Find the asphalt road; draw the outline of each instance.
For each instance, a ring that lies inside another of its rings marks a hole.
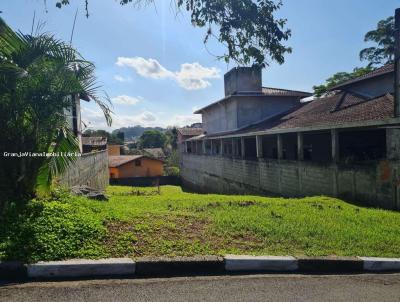
[[[20,301],[28,302],[33,301],[66,301],[70,302],[81,301],[171,301],[177,302],[182,301],[318,301],[380,301],[400,301],[400,274],[382,274],[378,275],[366,274],[362,275],[268,275],[233,276],[145,279],[130,279],[52,282],[35,282],[20,284],[3,284],[0,288],[0,300],[9,302]]]

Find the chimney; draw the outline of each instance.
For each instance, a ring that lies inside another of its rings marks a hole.
[[[262,81],[261,68],[257,67],[235,67],[225,74],[224,76],[225,96],[233,95],[239,92],[262,92]]]
[[[395,73],[394,86],[394,116],[396,117],[400,117],[400,8],[397,8],[395,12],[395,47],[394,62],[395,64],[394,69]]]

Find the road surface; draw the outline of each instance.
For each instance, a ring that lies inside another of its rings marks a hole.
[[[83,301],[172,301],[176,302],[183,301],[288,301],[380,301],[400,301],[400,274],[363,274],[359,275],[266,275],[232,276],[183,277],[150,279],[126,279],[48,282],[34,282],[19,284],[2,284],[0,288],[0,300],[9,302],[20,301],[26,302],[35,301],[45,302],[50,301],[68,302]]]

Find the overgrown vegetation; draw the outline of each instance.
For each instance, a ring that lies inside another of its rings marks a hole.
[[[76,258],[163,256],[243,254],[296,255],[310,255],[374,256],[399,257],[400,233],[400,213],[356,206],[337,199],[319,196],[299,199],[272,198],[253,196],[207,195],[182,192],[181,187],[163,186],[160,192],[155,188],[136,188],[111,186],[108,190],[109,202],[92,201],[81,197],[73,197],[61,191],[53,195],[51,200],[33,200],[20,215],[14,208],[10,208],[7,222],[1,226],[0,252],[3,259],[21,259],[31,261]]]
[[[59,40],[47,33],[39,34],[23,34],[14,32],[0,17],[0,117],[2,124],[0,135],[0,152],[1,156],[0,183],[0,219],[2,214],[1,209],[5,207],[8,200],[25,201],[33,197],[38,181],[42,188],[47,188],[54,176],[64,171],[68,165],[74,160],[74,156],[65,156],[65,152],[79,152],[78,142],[66,120],[72,120],[72,113],[78,96],[96,102],[103,111],[108,123],[111,123],[110,110],[104,99],[98,96],[98,89],[94,72],[94,65],[90,62],[83,59],[80,55],[71,45]],[[18,154],[27,152],[39,154],[54,152],[61,156],[8,156],[3,154]],[[70,110],[69,117],[65,110]]]

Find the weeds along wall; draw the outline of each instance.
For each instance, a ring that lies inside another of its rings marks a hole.
[[[255,193],[260,194],[271,194],[289,197],[323,195],[337,197],[387,209],[400,209],[400,161],[381,161],[367,166],[343,165],[329,163],[323,164],[300,161],[274,160],[265,159],[253,160],[245,160],[219,156],[211,156],[187,154],[182,154],[181,173],[183,185],[193,190],[208,193],[241,194]]]

